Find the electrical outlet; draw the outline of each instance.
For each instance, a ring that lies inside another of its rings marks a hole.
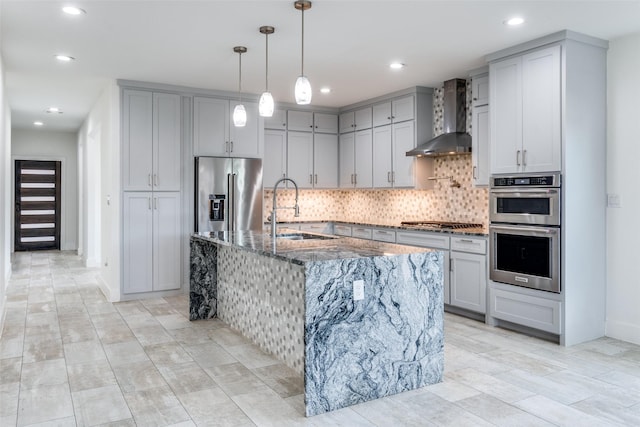
[[[364,281],[362,280],[355,280],[353,283],[353,297],[354,301],[363,300],[364,298]]]
[[[607,206],[611,208],[620,208],[621,206],[620,196],[619,194],[609,193],[611,194],[607,194]]]

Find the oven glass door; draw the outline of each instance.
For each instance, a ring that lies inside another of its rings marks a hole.
[[[491,255],[490,276],[491,280],[499,282],[554,292],[560,292],[559,268],[560,256],[560,228],[499,225],[491,225],[490,230],[490,251]]]
[[[560,189],[493,189],[490,193],[490,218],[491,222],[501,222],[527,224],[550,225],[560,225]]]

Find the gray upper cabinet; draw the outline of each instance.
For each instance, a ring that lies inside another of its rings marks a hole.
[[[290,131],[309,132],[313,132],[313,113],[309,111],[305,111],[287,110],[287,129]]]
[[[374,105],[372,113],[373,115],[373,126],[375,127],[415,119],[415,112],[414,95],[409,95],[387,102]]]
[[[472,106],[474,107],[486,105],[489,103],[489,78],[488,74],[483,75],[473,76],[472,81]]]
[[[181,113],[180,96],[176,94],[156,93],[146,91],[125,89],[123,95],[123,191],[179,191],[181,186]]]
[[[264,118],[264,125],[265,129],[286,130],[287,128],[287,111],[283,109],[275,109],[272,117],[268,117]]]
[[[323,133],[338,134],[338,117],[336,114],[320,113],[314,113],[313,115],[314,129],[313,127],[314,132]]]
[[[238,102],[219,98],[199,97],[195,96],[194,101],[193,124],[194,128],[193,133],[194,156],[244,157],[255,158],[262,157],[263,137],[263,119],[258,115],[258,103],[243,101],[247,114],[247,124],[243,127],[235,127],[231,122],[232,112]]]
[[[351,111],[340,114],[339,119],[339,130],[341,134],[344,133],[368,129],[372,127],[372,107],[367,107],[355,111]]]

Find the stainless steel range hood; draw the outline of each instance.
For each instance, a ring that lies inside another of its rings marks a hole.
[[[426,142],[420,144],[411,151],[406,152],[406,156],[436,156],[466,154],[471,152],[471,137],[466,131],[466,81],[463,79],[453,79],[444,82],[443,128],[444,133]]]

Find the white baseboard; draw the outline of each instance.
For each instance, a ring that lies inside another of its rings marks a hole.
[[[626,322],[622,322],[609,320],[606,323],[606,336],[635,344],[640,345],[640,325],[632,324]]]
[[[0,301],[0,338],[1,338],[4,327],[6,315],[6,302],[7,300],[6,295],[2,294],[2,298]]]
[[[96,277],[96,280],[99,287],[105,296],[106,300],[110,302],[116,302],[120,299],[112,300],[111,290],[107,283],[103,279],[102,275],[98,274]]]
[[[100,261],[94,258],[84,258],[83,256],[83,260],[85,267],[90,268],[95,268],[100,267]]]

